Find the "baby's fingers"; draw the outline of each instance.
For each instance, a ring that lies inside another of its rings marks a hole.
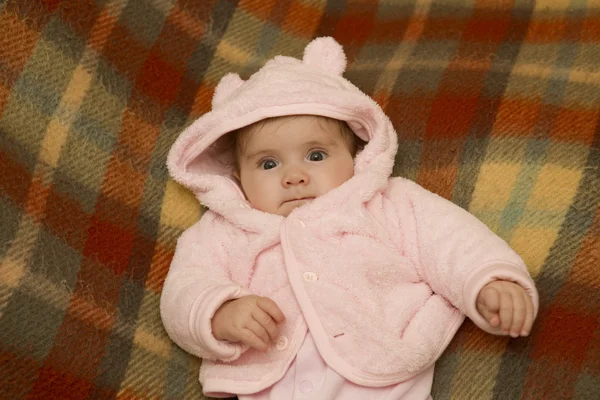
[[[477,309],[482,316],[494,327],[498,326],[500,321],[498,313],[500,305],[499,298],[500,300],[499,294],[496,289],[492,288],[485,288],[478,297],[477,304]]]
[[[268,351],[268,344],[264,342],[261,338],[250,329],[249,328],[245,328],[240,331],[240,336],[239,340],[243,343],[259,351],[264,352]]]
[[[259,308],[256,308],[252,314],[253,319],[265,330],[268,335],[269,339],[273,341],[277,338],[277,331],[278,331],[276,323],[273,320],[270,315],[266,313]]]
[[[534,307],[532,302],[531,299],[527,293],[526,296],[526,316],[524,324],[520,334],[523,336],[528,336],[531,331],[534,319]]]
[[[500,308],[499,312],[500,318],[500,326],[504,334],[509,334],[512,326],[513,316],[513,302],[512,297],[508,292],[503,292],[500,296]]]
[[[486,307],[482,307],[478,310],[483,317],[490,325],[494,327],[498,326],[499,322],[499,317],[497,313],[492,311],[490,311],[490,309]]]
[[[512,321],[512,325],[510,329],[510,337],[517,338],[520,334],[523,328],[527,313],[526,300],[523,295],[519,293],[512,297],[513,308]]]
[[[275,302],[269,298],[265,297],[261,297],[257,300],[257,304],[260,309],[270,315],[277,324],[285,322],[285,317],[283,313]]]

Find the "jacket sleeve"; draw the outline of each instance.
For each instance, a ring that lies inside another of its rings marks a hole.
[[[482,329],[493,334],[501,334],[500,329],[492,327],[477,311],[476,302],[479,293],[485,285],[496,280],[512,281],[522,286],[531,297],[534,308],[534,316],[538,311],[538,293],[523,261],[507,243],[488,229],[484,224],[471,214],[449,201],[425,189],[413,182],[402,178],[391,178],[387,194],[392,199],[404,241],[403,247],[413,249],[406,251],[414,253],[421,277],[427,282],[434,292],[444,297]]]
[[[161,317],[168,335],[175,343],[188,352],[202,358],[228,362],[238,358],[249,348],[245,345],[217,340],[212,333],[211,320],[217,309],[226,301],[252,294],[248,289],[233,282],[230,277],[226,251],[229,237],[224,226],[212,212],[207,211],[199,221],[180,236],[170,268],[163,287],[160,304]]]

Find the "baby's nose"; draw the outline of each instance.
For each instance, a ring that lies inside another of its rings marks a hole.
[[[291,186],[304,185],[308,184],[310,180],[309,175],[304,171],[299,169],[295,169],[290,171],[285,175],[283,183],[285,187]]]

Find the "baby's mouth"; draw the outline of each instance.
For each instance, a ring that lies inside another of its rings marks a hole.
[[[304,197],[300,198],[296,198],[284,201],[284,205],[286,203],[300,202],[305,201],[310,201],[314,199],[314,197]]]

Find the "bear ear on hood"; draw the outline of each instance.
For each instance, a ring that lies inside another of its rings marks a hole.
[[[346,67],[346,57],[344,52],[342,46],[330,37],[321,37],[314,40],[307,45],[304,52],[303,61],[305,64],[317,67],[334,75],[342,75]]]
[[[237,89],[241,86],[244,82],[237,73],[229,73],[222,77],[215,89],[212,100],[212,108],[218,107],[221,104]]]

